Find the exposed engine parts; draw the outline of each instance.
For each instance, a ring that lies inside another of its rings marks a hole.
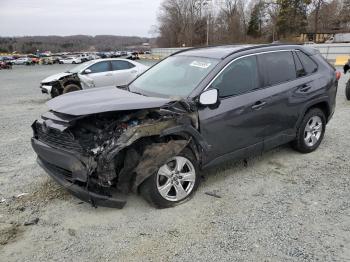
[[[67,150],[83,163],[86,169],[86,176],[82,177],[72,173],[69,181],[81,183],[92,192],[101,193],[108,195],[112,194],[110,190],[116,190],[124,194],[132,191],[136,192],[139,185],[158,170],[167,160],[182,151],[191,141],[192,135],[188,133],[189,128],[194,134],[198,125],[196,113],[190,111],[190,106],[177,102],[160,109],[135,110],[120,112],[112,112],[81,117],[75,117],[57,113],[52,111],[46,114],[32,126],[38,140],[58,149]]]

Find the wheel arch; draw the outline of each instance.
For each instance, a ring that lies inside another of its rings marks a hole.
[[[323,102],[319,102],[315,104],[308,108],[309,109],[305,112],[307,112],[314,108],[318,108],[322,110],[325,115],[326,119],[327,119],[327,121],[330,116],[331,112],[330,107],[327,101],[321,101]]]
[[[74,80],[75,79],[70,79],[68,80],[63,83],[63,87],[67,87],[65,86],[72,84],[77,85],[81,90],[82,88],[80,81]]]
[[[323,99],[316,100],[309,103],[305,106],[303,111],[301,113],[297,123],[296,128],[298,128],[302,121],[304,116],[308,113],[307,112],[314,108],[319,108],[325,115],[327,123],[330,119],[332,113],[331,109],[330,104],[327,98],[321,98]]]
[[[147,178],[153,174],[146,172],[147,169],[142,170],[142,169],[137,168],[143,163],[151,159],[159,159],[153,157],[152,153],[149,152],[151,147],[162,147],[162,155],[167,155],[170,157],[174,156],[186,148],[190,149],[197,161],[198,166],[201,167],[202,157],[202,152],[201,148],[193,134],[184,131],[180,129],[169,131],[164,130],[161,134],[142,137],[138,139],[118,152],[114,159],[120,155],[123,159],[119,159],[123,162],[122,168],[117,171],[118,175],[118,181],[123,183],[119,186],[124,187],[124,189],[120,188],[122,190],[126,189],[125,186],[129,187],[133,191],[139,193],[139,189],[141,185]],[[131,166],[127,159],[130,156],[134,157],[132,163],[137,166]],[[127,172],[122,172],[123,168],[127,167],[130,166]],[[148,155],[152,156],[149,158],[145,157]]]

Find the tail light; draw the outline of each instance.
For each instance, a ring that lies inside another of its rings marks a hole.
[[[336,78],[338,82],[341,76],[341,72],[337,71],[336,72]]]

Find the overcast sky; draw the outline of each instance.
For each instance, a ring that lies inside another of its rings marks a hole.
[[[162,0],[0,0],[0,36],[49,35],[73,35],[77,34],[96,35],[105,34],[135,36],[150,36],[151,27],[156,24],[156,19],[159,7]]]

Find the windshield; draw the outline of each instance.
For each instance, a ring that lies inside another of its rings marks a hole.
[[[79,73],[87,67],[92,64],[96,62],[97,61],[88,61],[90,62],[86,62],[79,65],[73,68],[66,72],[71,73]],[[66,58],[69,59],[73,59],[71,58]]]
[[[150,69],[134,81],[129,87],[130,91],[134,92],[164,96],[174,96],[187,97],[219,62],[219,60],[207,58],[199,57],[173,56],[164,60]]]

